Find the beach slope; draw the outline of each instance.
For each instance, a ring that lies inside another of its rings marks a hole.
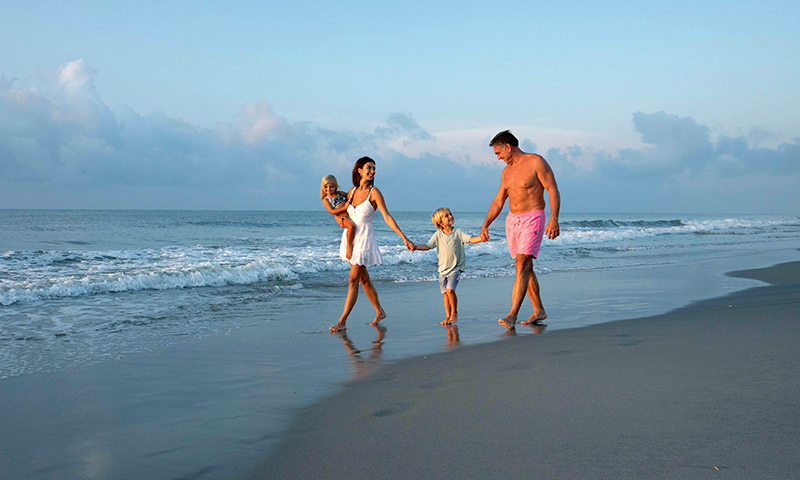
[[[772,479],[800,478],[800,261],[767,268],[731,274],[770,283],[724,297],[695,303],[664,315],[517,337],[386,365],[367,378],[347,384],[340,392],[304,410],[275,453],[251,475],[255,478],[389,478],[406,479],[519,478],[560,479],[725,478]]]

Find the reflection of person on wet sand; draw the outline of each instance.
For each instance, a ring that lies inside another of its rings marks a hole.
[[[460,340],[458,330],[458,326],[454,324],[447,324],[446,327],[447,336],[447,340],[446,347],[451,348],[460,345]]]
[[[525,325],[529,326],[533,330],[533,334],[542,334],[545,330],[547,327],[547,325],[542,323],[526,323]]]
[[[543,334],[548,325],[538,322],[520,322],[520,326],[521,325],[529,326],[532,330],[532,334]],[[501,337],[512,336],[517,336],[517,332],[515,328],[509,328],[504,332],[500,335]]]
[[[377,362],[381,357],[384,337],[387,329],[380,325],[373,325],[377,332],[377,338],[372,342],[373,346],[367,349],[363,350],[358,349],[349,338],[345,330],[330,333],[335,334],[340,337],[346,350],[353,360],[354,372],[354,378],[362,378],[371,372]],[[366,352],[370,352],[368,358],[363,358],[361,354]]]

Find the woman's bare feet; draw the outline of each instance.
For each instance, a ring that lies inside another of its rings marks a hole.
[[[335,332],[341,332],[347,329],[345,323],[340,321],[335,324],[336,325],[329,327],[330,331]]]
[[[521,325],[533,325],[547,318],[547,314],[543,309],[540,313],[531,315],[527,320],[523,321],[520,322]]]
[[[515,328],[516,319],[517,318],[511,315],[509,315],[504,318],[498,320],[498,323],[503,326],[509,329]]]
[[[375,319],[370,323],[368,324],[374,326],[378,325],[380,321],[387,317],[387,315],[384,310],[381,309],[376,315]]]

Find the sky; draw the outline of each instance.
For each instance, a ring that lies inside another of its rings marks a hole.
[[[376,159],[376,180],[391,210],[432,211],[441,206],[464,211],[485,211],[497,191],[503,166],[487,144],[497,131],[509,129],[520,139],[523,151],[541,154],[552,166],[561,192],[563,212],[698,213],[800,213],[800,28],[800,1],[487,2],[382,2],[38,1],[0,1],[0,208],[320,210],[319,181],[332,172],[346,190],[355,160],[366,155]]]

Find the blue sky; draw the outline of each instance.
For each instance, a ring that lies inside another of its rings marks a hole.
[[[523,149],[544,155],[555,170],[567,212],[799,213],[800,201],[800,77],[799,2],[434,2],[233,2],[0,2],[0,208],[106,208],[317,209],[320,176],[332,172],[346,185],[353,162],[364,154],[377,159],[378,180],[392,210],[431,210],[443,205],[462,210],[485,210],[498,187],[501,167],[486,144],[497,131],[509,128],[523,141]]]

